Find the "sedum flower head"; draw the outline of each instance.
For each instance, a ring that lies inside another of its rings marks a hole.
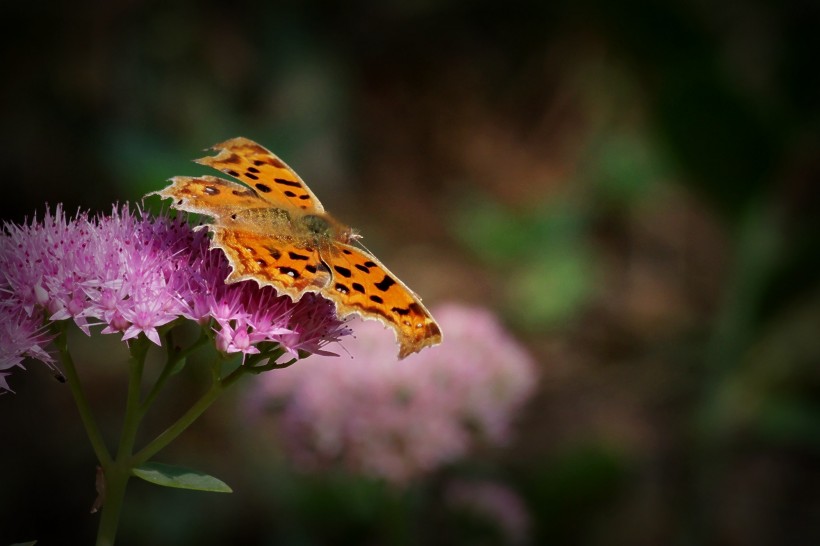
[[[279,296],[271,286],[262,288],[251,282],[224,284],[230,268],[222,251],[210,249],[206,230],[192,228],[182,216],[173,219],[166,215],[152,217],[143,211],[132,212],[127,205],[113,208],[111,214],[91,217],[84,212],[69,220],[60,206],[22,225],[4,223],[0,243],[0,390],[8,388],[2,371],[20,365],[26,357],[52,365],[53,359],[45,349],[50,339],[48,326],[50,322],[71,320],[87,335],[93,326],[102,326],[101,333],[120,335],[125,342],[142,334],[156,345],[161,345],[160,328],[178,319],[189,319],[214,330],[217,348],[226,353],[258,354],[257,343],[275,342],[295,357],[302,351],[329,355],[322,347],[349,332],[337,318],[330,302],[310,294],[295,303],[285,296]]]
[[[281,440],[290,458],[302,468],[315,469],[337,465],[349,471],[382,478],[400,484],[465,455],[477,444],[501,445],[509,438],[513,416],[533,391],[535,380],[535,367],[530,357],[519,344],[506,333],[492,314],[486,310],[449,304],[433,311],[447,335],[442,345],[415,354],[400,362],[396,360],[394,343],[377,322],[360,322],[355,325],[356,337],[344,344],[353,357],[353,362],[341,363],[338,359],[316,358],[277,374],[264,376],[255,384],[249,407],[252,415],[258,415],[267,407],[283,408],[278,417]]]

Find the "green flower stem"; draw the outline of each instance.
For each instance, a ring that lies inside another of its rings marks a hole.
[[[125,417],[117,454],[117,461],[127,460],[132,453],[141,416],[140,405],[141,386],[145,360],[149,346],[149,342],[145,336],[140,336],[131,343],[131,355],[129,369],[129,378]]]
[[[115,539],[123,504],[127,483],[131,476],[131,468],[128,461],[117,461],[103,466],[103,470],[105,478],[105,490],[96,544],[98,546],[112,546]]]
[[[83,389],[68,347],[67,332],[67,323],[63,320],[59,325],[59,333],[55,343],[58,349],[68,385],[78,409],[84,427],[95,454],[101,465],[111,464],[112,458],[106,446]]]
[[[143,401],[139,409],[140,419],[144,416],[164,386],[169,377],[174,373],[177,365],[195,351],[207,343],[211,339],[204,328],[199,338],[191,345],[183,350],[174,353],[172,334],[172,330],[167,333],[165,337],[165,341],[168,351],[168,357],[165,365],[160,375],[151,390]]]
[[[112,546],[115,540],[128,482],[135,467],[145,462],[175,439],[193,423],[219,396],[227,388],[247,373],[255,373],[291,365],[295,360],[280,364],[275,362],[284,353],[279,346],[247,358],[245,362],[223,378],[220,373],[222,363],[213,366],[213,381],[208,391],[184,414],[168,428],[137,453],[133,453],[139,426],[145,414],[180,362],[210,339],[207,334],[203,334],[194,344],[182,351],[174,352],[170,330],[167,334],[168,356],[165,367],[145,399],[141,400],[143,373],[150,342],[142,335],[130,343],[129,380],[124,420],[116,457],[112,458],[106,447],[81,386],[78,375],[68,348],[66,324],[61,324],[56,342],[64,366],[66,378],[76,403],[89,438],[99,461],[104,480],[98,487],[98,502],[102,507],[96,546]],[[268,363],[259,367],[255,364],[268,359]]]
[[[130,344],[129,380],[124,421],[115,461],[101,463],[105,480],[105,489],[101,516],[97,538],[97,546],[109,546],[113,544],[118,526],[127,484],[131,476],[131,468],[130,459],[141,419],[140,404],[140,393],[145,360],[150,342],[143,336],[139,336]]]
[[[145,462],[165,447],[189,427],[219,396],[225,389],[235,382],[248,371],[244,366],[240,366],[224,378],[215,380],[208,391],[184,414],[174,423],[142,449],[132,456],[130,461],[132,468]]]

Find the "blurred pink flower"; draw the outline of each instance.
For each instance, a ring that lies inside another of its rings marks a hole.
[[[279,426],[286,453],[302,468],[318,468],[337,463],[349,471],[377,477],[399,484],[464,456],[477,444],[501,445],[509,438],[512,418],[532,392],[536,378],[534,363],[526,352],[501,326],[489,311],[452,304],[433,310],[446,336],[443,344],[410,356],[402,362],[396,361],[394,340],[380,324],[372,321],[351,323],[356,335],[344,343],[354,359],[350,363],[335,358],[315,358],[276,374],[266,374],[255,385],[249,404],[252,415],[270,407],[281,407]]]
[[[494,524],[501,532],[507,544],[525,544],[529,541],[531,523],[529,514],[525,504],[515,491],[501,483],[489,481],[471,481],[459,480],[448,484],[445,493],[445,501],[451,509],[463,511]]]
[[[155,218],[142,211],[133,213],[128,206],[114,207],[110,215],[89,216],[84,212],[69,220],[60,206],[23,225],[4,223],[0,241],[0,371],[19,365],[27,356],[51,365],[52,359],[44,347],[50,339],[46,329],[50,321],[72,320],[88,335],[92,326],[103,326],[101,333],[120,333],[125,341],[143,334],[154,344],[161,345],[158,329],[178,319],[190,319],[204,326],[213,324],[218,349],[227,353],[256,354],[258,342],[277,343],[294,357],[300,352],[328,354],[322,347],[349,332],[328,301],[309,293],[296,304],[270,287],[260,288],[254,281],[225,285],[229,267],[222,250],[210,250],[207,230],[192,228],[181,214],[175,219],[163,214]],[[0,373],[0,391],[8,388],[4,373]]]

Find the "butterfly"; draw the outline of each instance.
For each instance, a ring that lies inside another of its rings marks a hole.
[[[332,301],[340,318],[353,314],[379,321],[396,332],[400,359],[442,341],[441,329],[417,295],[370,253],[354,245],[359,236],[354,230],[331,217],[313,193],[296,173],[277,156],[264,147],[246,138],[238,137],[212,146],[217,155],[194,160],[200,164],[212,167],[240,181],[246,185],[213,176],[174,177],[165,189],[147,194],[173,199],[172,208],[213,217],[213,222],[207,226],[212,233],[211,247],[220,249],[225,253],[232,270],[226,280],[229,284],[252,279],[261,286],[270,285],[296,302],[307,292],[315,292]]]

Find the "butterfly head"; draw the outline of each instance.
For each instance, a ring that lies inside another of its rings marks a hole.
[[[357,231],[353,228],[347,227],[346,230],[346,235],[345,242],[349,244],[354,243],[359,240],[362,239],[362,235]]]

